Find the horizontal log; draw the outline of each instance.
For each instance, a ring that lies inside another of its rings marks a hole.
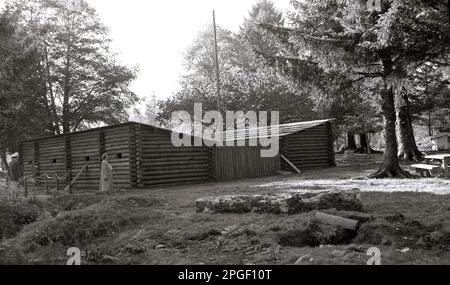
[[[330,146],[328,143],[324,143],[316,142],[317,143],[312,142],[312,143],[305,144],[297,143],[293,144],[295,143],[289,144],[291,143],[285,143],[285,146],[289,149],[297,149],[301,150],[302,149],[306,149],[317,150],[326,149]]]
[[[101,162],[100,160],[95,160],[85,161],[84,159],[80,160],[82,159],[78,160],[71,160],[71,164],[72,168],[77,167],[83,166],[86,164],[90,165],[89,166],[89,168],[98,169],[100,168]]]
[[[99,145],[97,144],[89,144],[91,145],[83,146],[71,146],[71,153],[77,153],[85,151],[86,152],[98,152],[99,148]]]
[[[354,211],[362,211],[362,204],[359,195],[359,191],[312,191],[307,193],[291,194],[261,195],[254,195],[210,197],[203,198],[196,201],[196,207],[198,212],[235,213],[247,213],[254,212],[261,213],[284,214],[297,214],[305,212],[309,212],[315,210],[332,209]]]
[[[200,177],[189,177],[185,178],[178,178],[159,180],[148,180],[144,181],[144,186],[154,186],[170,184],[180,184],[192,182],[208,181],[209,179],[210,178]]]
[[[149,171],[144,170],[143,175],[146,177],[162,175],[173,175],[175,176],[179,174],[189,174],[200,173],[205,174],[203,173],[208,173],[209,169],[207,168],[192,169],[194,168],[190,169],[178,170],[180,169],[174,170],[163,170],[159,171],[155,170]]]
[[[66,151],[62,150],[57,152],[52,152],[40,153],[39,156],[40,159],[55,158],[64,158],[66,153],[64,152]]]
[[[111,128],[104,131],[105,133],[105,135],[110,134],[112,134],[120,132],[128,132],[129,130],[129,126],[120,126],[122,127]]]
[[[129,179],[130,175],[130,173],[120,172],[113,172],[113,177],[116,179]]]
[[[63,144],[61,145],[40,145],[39,147],[39,151],[42,155],[43,154],[51,152],[64,151],[65,147],[65,145]]]
[[[191,164],[186,163],[170,164],[165,163],[165,164],[156,165],[148,164],[143,167],[144,171],[150,171],[157,170],[161,171],[170,170],[178,170],[191,169],[195,169],[202,168],[209,169],[210,167],[209,163],[189,163]]]
[[[76,146],[80,145],[84,145],[89,144],[87,145],[98,144],[99,142],[99,138],[97,135],[96,137],[92,137],[83,139],[84,138],[79,138],[71,137],[70,140],[70,144]]]
[[[65,142],[64,140],[50,140],[46,139],[48,140],[42,140],[38,142],[39,147],[58,146],[56,145],[62,146],[60,145],[64,146]]]
[[[120,128],[118,129],[114,129],[106,130],[104,133],[105,137],[111,137],[118,136],[126,134],[130,133],[129,132],[129,128]]]
[[[93,140],[98,140],[99,136],[99,133],[94,133],[90,134],[74,134],[70,136],[70,140],[72,141],[76,141]]]
[[[128,153],[129,151],[129,147],[127,142],[119,145],[111,146],[106,145],[105,148],[108,152],[112,152],[121,153],[119,152]]]
[[[314,159],[310,160],[296,159],[288,158],[290,161],[296,165],[312,165],[319,164],[321,165],[326,164],[330,162],[330,159],[326,159],[320,160]]]
[[[123,158],[125,157],[119,158],[115,158],[113,155],[111,158],[110,156],[110,160],[109,158],[111,164],[115,165],[119,165],[123,164],[124,165],[128,165],[130,160],[128,159],[130,158]]]
[[[111,162],[111,164],[114,170],[115,169],[129,169],[130,167],[130,163],[128,162],[121,162],[119,163]]]
[[[172,161],[156,162],[152,162],[144,161],[142,164],[143,169],[152,169],[156,168],[157,169],[161,168],[165,168],[180,167],[178,168],[194,167],[200,165],[210,165],[209,161],[207,160],[191,160],[193,161],[187,160],[183,160],[185,161]]]
[[[188,158],[201,157],[208,159],[209,155],[208,153],[195,153],[191,152],[185,153],[176,153],[170,152],[172,153],[163,153],[159,154],[145,153],[143,155],[143,159],[162,158],[173,158],[177,157],[184,158],[190,157]]]
[[[141,136],[147,138],[157,137],[162,138],[170,138],[172,134],[169,131],[168,133],[164,132],[149,132],[144,130],[144,131],[141,132]]]
[[[51,166],[39,165],[39,168],[41,172],[44,171],[66,171],[65,165],[61,165],[53,167]]]
[[[98,149],[92,150],[74,150],[72,149],[70,153],[70,156],[73,158],[79,158],[89,156],[95,156],[100,157],[99,151]]]
[[[321,131],[317,132],[311,132],[309,133],[289,135],[285,137],[286,140],[299,139],[307,140],[313,138],[318,138],[329,139],[329,136],[327,132],[325,131]]]
[[[174,157],[176,158],[156,159],[145,159],[142,161],[142,165],[146,167],[149,166],[149,167],[156,166],[163,166],[168,165],[166,166],[175,165],[179,165],[200,164],[209,164],[209,158],[205,157]]]
[[[294,147],[290,146],[283,149],[289,150],[289,152],[297,152],[301,153],[316,152],[321,152],[330,150],[328,144],[327,146],[315,147],[307,147],[309,148],[301,147]]]
[[[192,173],[181,173],[177,174],[159,175],[148,175],[144,174],[144,181],[155,180],[165,179],[169,179],[174,178],[174,179],[183,178],[204,177],[209,178],[209,172],[196,173],[194,172]]]
[[[209,150],[204,148],[198,147],[199,148],[189,147],[172,147],[170,148],[156,147],[154,148],[146,148],[145,151],[147,153],[158,153],[177,152],[199,152],[208,153]]]
[[[111,135],[106,135],[105,138],[105,142],[115,142],[124,140],[128,140],[129,138],[129,134],[127,133],[119,133],[121,134]]]
[[[308,161],[315,161],[326,160],[330,157],[328,153],[322,154],[312,154],[308,155],[298,154],[294,154],[290,152],[289,153],[289,158],[293,160],[297,160]]]
[[[342,217],[331,215],[319,212],[317,212],[315,218],[319,222],[335,226],[337,226],[341,227],[345,229],[352,230],[354,231],[358,229],[360,225],[360,222],[356,220],[344,218]]]

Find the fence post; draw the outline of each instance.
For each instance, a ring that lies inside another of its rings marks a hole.
[[[9,200],[11,196],[10,192],[11,194],[10,182],[9,175],[7,175],[6,178],[6,191],[7,189],[6,193]]]
[[[49,176],[45,175],[45,182],[46,194],[49,194],[48,181],[48,177]]]
[[[56,195],[59,191],[59,180],[60,182],[59,177],[56,177],[56,193],[55,193]]]
[[[72,194],[72,182],[71,184],[72,180],[72,173],[69,169],[68,178],[69,195],[70,194]]]
[[[24,197],[27,198],[28,198],[28,188],[27,181],[27,177],[24,177]]]

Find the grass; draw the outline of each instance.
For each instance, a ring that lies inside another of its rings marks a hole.
[[[0,203],[0,210],[7,214],[0,217],[9,217],[10,230],[0,245],[0,264],[64,264],[67,260],[66,251],[68,247],[77,246],[83,251],[82,264],[295,264],[365,264],[369,257],[365,254],[370,247],[377,246],[382,250],[382,264],[450,264],[449,246],[450,242],[450,195],[418,192],[395,192],[402,183],[397,181],[364,181],[357,184],[352,178],[359,177],[376,169],[380,157],[338,157],[339,167],[330,169],[304,172],[302,175],[245,180],[227,183],[204,184],[193,186],[117,192],[108,197],[90,194],[56,197],[17,207]],[[360,189],[364,213],[346,212],[330,209],[327,213],[361,219],[365,222],[357,233],[349,233],[337,228],[316,224],[313,219],[314,212],[292,215],[256,214],[217,214],[195,213],[195,200],[206,196],[268,194],[295,190],[305,185],[310,189],[316,190],[332,188],[341,189],[348,187]],[[417,186],[445,185],[446,180],[417,179],[409,182]],[[398,251],[409,247],[405,254]]]

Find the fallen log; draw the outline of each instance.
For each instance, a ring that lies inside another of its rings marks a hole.
[[[348,219],[343,217],[326,214],[321,212],[317,212],[315,217],[317,221],[318,221],[325,224],[342,227],[342,228],[354,231],[358,229],[360,225],[360,222],[356,220]]]
[[[297,214],[317,210],[334,209],[342,211],[362,211],[362,204],[360,198],[359,191],[352,190],[350,191],[316,191],[297,193],[286,193],[270,195],[234,195],[215,197],[208,197],[195,200],[197,212],[211,213],[248,213],[252,212],[261,213],[286,214]]]

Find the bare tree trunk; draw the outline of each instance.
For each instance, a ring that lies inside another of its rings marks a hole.
[[[51,76],[50,64],[48,56],[47,50],[45,47],[45,55],[46,75],[46,79],[47,83],[48,93],[50,97],[50,107],[46,101],[46,106],[48,109],[49,116],[51,127],[51,131],[54,135],[59,134],[60,134],[60,130],[58,122],[58,117],[56,107],[55,96],[53,90],[53,86]],[[44,99],[47,100],[47,98]]]
[[[361,133],[363,134],[359,134],[360,140],[360,147],[366,152],[368,147],[367,134],[365,133]]]
[[[348,132],[347,134],[348,144],[347,149],[350,150],[356,150],[357,148],[356,144],[355,137],[354,133]]]
[[[0,153],[0,162],[2,166],[3,170],[9,170],[9,167],[7,162],[6,151],[3,151],[3,149]]]
[[[71,60],[72,40],[71,33],[69,33],[68,38],[66,44],[65,67],[64,76],[63,101],[63,121],[62,125],[63,129],[63,133],[66,134],[71,132],[70,123],[70,107],[71,85],[72,81],[71,72]],[[71,19],[68,21],[71,22]]]
[[[386,146],[383,163],[379,170],[374,174],[369,177],[372,178],[408,178],[412,176],[405,171],[402,170],[399,164],[398,155],[398,149],[396,135],[396,114],[395,107],[394,94],[392,86],[384,88],[381,92],[382,108],[385,124],[385,140]]]
[[[433,136],[432,121],[432,119],[431,112],[428,112],[428,119],[427,123],[428,127],[429,135],[431,137]]]
[[[417,146],[414,134],[410,112],[409,101],[408,93],[404,90],[403,94],[399,94],[397,98],[398,113],[400,141],[399,142],[399,157],[405,159],[410,160],[421,161],[423,158],[423,154],[419,150]]]
[[[363,133],[359,134],[358,135],[360,139],[360,147],[355,150],[355,153],[360,154],[376,154],[381,153],[371,148],[370,144],[369,133],[365,132],[367,133]]]

